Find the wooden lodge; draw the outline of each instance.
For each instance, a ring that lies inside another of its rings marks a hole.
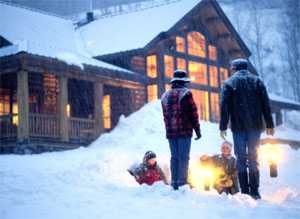
[[[183,69],[187,71],[192,81],[191,88],[202,120],[218,122],[219,118],[219,96],[223,83],[230,75],[228,64],[231,59],[239,57],[249,58],[250,52],[218,4],[216,0],[207,0],[197,1],[193,0],[195,4],[184,14],[170,26],[155,33],[155,37],[142,46],[138,45],[130,49],[122,48],[97,53],[91,62],[83,63],[81,67],[47,53],[31,51],[30,47],[14,49],[16,39],[10,39],[11,34],[0,29],[0,153],[36,153],[47,151],[75,148],[82,145],[87,145],[97,138],[102,133],[115,127],[122,113],[126,116],[142,107],[145,103],[158,99],[164,91],[170,88],[170,80],[175,69]],[[84,36],[89,33],[89,28],[97,28],[97,22],[107,22],[100,19],[76,30]],[[107,43],[114,44],[108,37],[107,42],[99,36],[99,44],[107,45]],[[281,106],[275,104],[273,108],[279,118]],[[5,5],[6,10],[15,10],[13,6]],[[39,13],[31,12],[36,16],[41,16],[48,19],[49,15],[36,15]],[[140,36],[132,32],[132,40]],[[112,19],[124,19],[125,14]],[[124,38],[122,44],[127,44],[128,39]],[[251,66],[251,71],[256,74],[255,68]],[[27,35],[29,42],[32,35]],[[6,52],[11,50],[15,52]]]
[[[144,88],[145,78],[128,73],[96,68],[92,66],[85,66],[84,72],[78,66],[70,66],[61,61],[40,56],[27,54],[22,52],[15,55],[0,58],[1,86],[0,90],[1,114],[0,120],[1,124],[0,135],[1,139],[2,152],[12,152],[16,150],[15,146],[18,145],[17,152],[24,145],[31,150],[56,150],[60,148],[62,144],[64,148],[73,148],[80,145],[84,145],[88,144],[106,130],[109,130],[117,124],[119,116],[123,115],[128,115],[141,107],[144,103],[145,95]]]

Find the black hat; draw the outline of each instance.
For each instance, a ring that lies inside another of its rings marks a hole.
[[[173,80],[172,78],[171,83],[180,81],[181,82],[186,82],[186,83],[190,82],[190,80],[187,75],[187,72],[183,70],[176,70],[174,71]]]
[[[153,158],[156,158],[156,154],[152,151],[147,151],[144,156],[144,160],[143,158],[144,162],[145,162]]]
[[[246,59],[242,58],[237,58],[239,59],[234,59],[231,63],[231,67],[235,69],[236,70],[247,70],[248,68],[248,61]]]

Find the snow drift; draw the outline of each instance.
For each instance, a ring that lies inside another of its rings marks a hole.
[[[251,218],[300,218],[300,170],[297,164],[300,158],[300,153],[282,145],[284,152],[284,162],[279,165],[279,178],[269,178],[268,165],[262,162],[261,184],[262,200],[256,201],[247,196],[239,194],[234,196],[218,195],[215,191],[205,192],[197,192],[185,187],[178,191],[174,191],[168,186],[158,183],[153,186],[138,186],[125,169],[136,161],[140,161],[145,151],[150,149],[155,151],[159,157],[159,162],[167,172],[170,155],[167,141],[165,137],[161,108],[158,101],[147,105],[127,118],[121,118],[117,127],[110,133],[103,135],[88,148],[80,148],[72,151],[48,153],[37,155],[5,155],[0,157],[0,173],[1,177],[0,198],[0,219],[12,218],[16,219],[27,218],[33,219],[37,218],[87,218],[91,219],[122,218],[193,218]],[[217,153],[221,142],[216,124],[201,122],[203,138],[199,141],[192,141],[191,160],[195,159],[203,153]]]

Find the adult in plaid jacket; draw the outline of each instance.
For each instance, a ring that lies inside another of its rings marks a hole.
[[[171,184],[176,191],[179,187],[187,184],[187,178],[189,158],[191,144],[191,140],[194,129],[197,137],[196,140],[201,139],[201,134],[198,114],[196,105],[193,99],[191,91],[186,86],[190,81],[185,71],[175,70],[173,79],[171,81],[172,85],[171,90],[167,91],[163,94],[161,99],[165,126],[166,130],[166,136],[169,142],[171,154],[171,176],[172,180]]]

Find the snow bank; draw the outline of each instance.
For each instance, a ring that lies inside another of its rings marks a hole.
[[[165,169],[168,165],[170,156],[162,120],[162,114],[159,101],[148,104],[139,111],[126,118],[121,118],[117,127],[110,133],[103,135],[89,147],[70,151],[21,156],[17,155],[8,155],[0,156],[0,173],[1,177],[0,198],[0,219],[37,218],[87,218],[91,219],[124,218],[132,219],[137,218],[201,218],[246,218],[287,218],[296,219],[300,217],[300,169],[294,166],[299,162],[300,156],[299,151],[294,151],[287,146],[282,146],[284,153],[284,162],[279,165],[279,178],[269,178],[267,164],[262,163],[262,201],[255,201],[247,196],[239,194],[233,196],[219,195],[213,191],[201,193],[185,188],[175,192],[168,186],[158,183],[151,187],[147,186],[138,186],[125,169],[133,163],[141,160],[145,151],[150,149],[155,151],[159,157],[159,162]],[[212,154],[219,151],[219,146],[221,142],[216,124],[201,122],[203,136],[201,140],[192,142],[191,160],[196,159],[200,154],[207,153]]]

